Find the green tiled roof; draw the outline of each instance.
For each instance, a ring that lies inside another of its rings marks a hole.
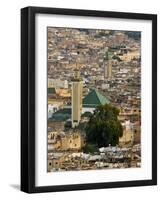
[[[61,121],[65,121],[71,118],[71,108],[63,108],[65,109],[61,109],[54,113],[53,114],[51,118],[51,120]]]
[[[91,91],[83,100],[83,107],[89,107],[87,106],[92,107],[97,107],[95,106],[102,104],[100,105],[109,104],[110,102],[105,96],[101,95],[98,91],[94,89],[94,90]]]
[[[55,94],[56,93],[55,88],[48,88],[48,94]]]
[[[83,107],[89,107],[93,108],[97,106],[98,105],[102,104],[102,105],[110,103],[110,102],[106,97],[102,95],[96,90],[92,90],[83,100]],[[71,119],[71,108],[64,108],[57,111],[58,112],[53,113],[52,118],[51,116],[50,120],[62,121],[65,121],[69,119]],[[82,115],[85,117],[89,117],[91,114],[88,112],[87,112]]]

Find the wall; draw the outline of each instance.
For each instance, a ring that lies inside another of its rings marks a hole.
[[[159,181],[159,185],[155,187],[146,187],[114,189],[73,192],[54,193],[29,195],[18,191],[20,175],[19,177],[20,166],[20,150],[19,146],[20,140],[20,8],[30,5],[35,6],[44,6],[74,8],[106,10],[117,11],[133,12],[158,13],[158,21],[161,21],[161,11],[160,0],[132,0],[134,1],[124,0],[120,1],[118,0],[114,1],[102,0],[103,1],[85,0],[78,1],[72,0],[38,0],[40,1],[32,0],[5,0],[1,1],[0,12],[0,71],[1,69],[0,78],[0,90],[1,94],[0,103],[0,153],[1,158],[0,171],[0,199],[10,199],[25,200],[36,199],[42,200],[46,199],[50,200],[53,199],[57,200],[87,199],[122,199],[126,200],[131,199],[131,200],[142,199],[160,199],[161,191],[161,184],[160,186],[161,177],[160,170],[158,173]],[[158,44],[161,44],[161,29],[159,26],[158,31]],[[160,133],[161,129],[161,123],[159,124],[158,141],[161,141]],[[161,105],[158,106],[159,120],[161,120]],[[161,92],[158,96],[158,102],[161,102]],[[158,145],[158,150],[161,154],[161,145]],[[158,162],[159,164],[158,169],[161,169],[160,158]],[[161,71],[158,66],[159,75],[161,76]],[[159,46],[158,52],[161,52],[161,46]],[[161,77],[160,79],[158,85],[161,85]],[[160,58],[158,60],[158,65],[159,67]],[[10,118],[10,124],[7,123]]]

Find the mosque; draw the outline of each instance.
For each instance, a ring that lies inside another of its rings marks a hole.
[[[83,83],[80,77],[79,70],[76,69],[75,71],[75,75],[72,80],[72,91],[71,106],[67,106],[59,110],[52,114],[52,117],[48,120],[51,121],[58,121],[69,122],[71,123],[71,127],[74,128],[78,127],[83,116],[84,117],[89,117],[94,111],[98,105],[102,105],[109,104],[110,102],[106,97],[99,93],[99,91],[95,89],[90,90],[90,91],[83,99],[82,95],[83,87]]]

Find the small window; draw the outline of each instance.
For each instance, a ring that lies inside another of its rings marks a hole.
[[[51,162],[50,161],[49,166],[51,166]]]

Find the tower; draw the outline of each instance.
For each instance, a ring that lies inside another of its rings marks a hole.
[[[104,59],[104,78],[111,78],[112,76],[112,55],[109,51],[108,53]]]
[[[82,95],[83,83],[80,77],[80,73],[78,69],[75,69],[75,73],[74,77],[72,81],[72,128],[77,127],[79,124],[81,118],[82,106]]]

